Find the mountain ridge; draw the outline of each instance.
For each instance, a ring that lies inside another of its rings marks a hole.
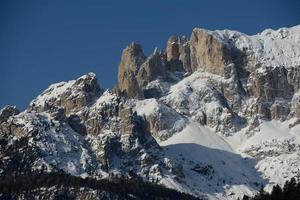
[[[253,196],[263,186],[267,191],[277,184],[283,185],[284,181],[300,175],[299,169],[300,163],[300,113],[299,91],[300,85],[300,26],[275,30],[266,30],[254,36],[248,36],[236,31],[211,31],[195,28],[190,38],[173,36],[169,38],[165,52],[156,49],[148,58],[144,54],[141,45],[133,43],[124,49],[119,67],[117,86],[111,91],[100,88],[95,73],[89,73],[71,81],[53,84],[30,103],[27,109],[21,113],[14,107],[4,107],[0,112],[0,155],[2,159],[0,163],[0,175],[45,172],[55,172],[61,170],[74,176],[106,179],[115,174],[125,174],[129,172],[136,174],[144,180],[159,184],[206,199],[235,199],[244,195]]]

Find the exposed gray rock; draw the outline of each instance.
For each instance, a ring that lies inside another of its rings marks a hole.
[[[250,75],[249,82],[249,87],[248,89],[250,96],[253,96],[257,98],[261,98],[269,102],[273,102],[276,98],[291,99],[291,98],[293,94],[293,89],[291,85],[289,83],[287,77],[287,70],[283,67],[267,67],[263,69],[262,68],[256,71]]]
[[[0,125],[3,122],[7,121],[10,116],[13,116],[18,114],[21,112],[15,107],[17,106],[6,106],[0,110]]]
[[[287,69],[287,76],[289,84],[293,85],[294,91],[298,91],[300,88],[300,66],[296,67],[292,67]]]
[[[67,119],[67,121],[71,128],[78,133],[82,135],[86,135],[87,134],[86,127],[82,123],[80,117],[77,115],[74,114],[70,115]]]
[[[190,55],[190,50],[188,41],[184,36],[174,37],[176,36],[171,36],[168,40],[166,49],[168,64],[168,70],[172,72],[176,71],[180,71],[191,72]]]
[[[293,95],[294,90],[292,85],[288,82],[287,71],[284,67],[267,67],[265,68],[261,68],[252,73],[251,73],[250,77],[248,81],[248,89],[249,95],[257,99],[256,104],[255,102],[256,108],[253,113],[257,113],[266,119],[282,119],[282,120],[286,119],[290,111],[290,106],[289,102]]]
[[[135,115],[133,115],[133,111],[132,108],[124,108],[120,110],[119,114],[121,121],[121,134],[126,134],[131,135],[135,133]]]
[[[299,90],[295,93],[294,94],[294,95],[291,101],[291,110],[290,117],[293,117],[300,118],[300,94]]]
[[[166,54],[155,49],[153,53],[141,66],[138,72],[136,77],[139,85],[141,89],[145,86],[151,81],[155,80],[156,79],[160,79],[165,80],[167,77],[167,61]]]

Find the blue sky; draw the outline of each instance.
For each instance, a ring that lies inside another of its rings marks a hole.
[[[167,39],[171,35],[184,35],[189,36],[194,27],[200,27],[210,29],[232,29],[251,34],[259,32],[266,28],[273,28],[288,27],[300,24],[300,1],[296,0],[243,0],[218,0],[180,0],[154,0],[150,1],[142,0],[119,1],[113,0],[81,0],[35,0],[0,0],[0,107],[9,104],[17,105],[21,109],[25,109],[28,103],[52,83],[74,79],[81,75],[92,71],[96,73],[101,88],[112,88],[116,82],[118,65],[122,50],[128,44],[135,40],[142,45],[147,55],[156,47],[164,50]]]

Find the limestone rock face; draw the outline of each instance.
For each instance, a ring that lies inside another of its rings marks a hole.
[[[105,129],[105,127],[110,127],[114,131],[117,129],[114,125],[118,119],[117,118],[119,115],[120,105],[122,101],[120,97],[107,91],[105,91],[101,96],[95,103],[90,110],[83,112],[80,116],[86,127],[87,133],[93,135],[98,135],[101,133],[102,129]]]
[[[250,96],[255,96],[253,97],[261,98],[269,102],[273,102],[277,97],[285,99],[291,99],[293,93],[293,89],[291,85],[289,83],[287,77],[287,70],[283,67],[277,67],[273,68],[268,68],[260,69],[250,75],[249,82],[249,92]]]
[[[296,66],[298,67],[294,67],[287,69],[288,73],[287,71],[287,76],[289,84],[291,84],[293,87],[295,92],[296,91],[300,89],[300,66]]]
[[[290,103],[289,103],[285,101],[275,101],[275,102],[270,108],[270,112],[272,120],[273,119],[282,120],[282,121],[287,119],[289,114],[291,110],[290,107]]]
[[[156,48],[155,50],[151,56],[145,61],[139,70],[137,74],[137,80],[140,87],[141,89],[144,85],[145,87],[149,82],[159,78],[164,80],[167,76],[167,66],[166,54],[163,52],[159,52]]]
[[[3,122],[7,121],[10,116],[16,115],[20,113],[20,111],[15,107],[17,106],[6,106],[0,110],[0,125]]]
[[[191,72],[190,55],[190,50],[188,41],[185,37],[181,36],[178,37],[172,36],[168,39],[166,50],[168,63],[168,69],[171,71],[180,71]]]
[[[191,67],[192,71],[196,71],[198,69],[202,69],[208,72],[220,75],[224,75],[224,67],[229,64],[232,63],[231,59],[230,48],[225,44],[220,41],[207,31],[203,29],[194,29],[192,33],[191,38],[189,43],[190,45],[190,49]]]
[[[134,134],[135,124],[134,125],[135,119],[135,115],[133,115],[133,112],[131,108],[123,108],[125,109],[121,109],[119,114],[121,121],[121,132],[122,134],[126,134],[130,135]]]
[[[144,99],[144,87],[150,82],[154,80],[159,79],[163,80],[167,79],[168,74],[167,73],[167,57],[165,52],[162,52],[155,49],[153,53],[147,59],[145,56],[140,45],[133,43],[124,50],[122,55],[121,62],[119,65],[118,79],[118,83],[117,90],[123,95],[127,97],[139,99]]]
[[[265,118],[268,119],[286,119],[290,111],[290,107],[289,102],[293,95],[293,87],[288,81],[288,74],[287,70],[283,67],[274,67],[276,68],[269,67],[261,68],[252,73],[251,74],[249,79],[248,90],[250,96],[257,98],[257,112]]]
[[[142,64],[146,61],[146,57],[143,52],[142,48],[139,44],[133,43],[124,49],[124,50],[122,54],[121,61],[119,65],[118,76],[118,88],[120,92],[126,96],[134,98],[142,98],[142,94],[139,88],[138,82],[136,76],[139,69]]]
[[[290,117],[293,117],[300,118],[300,92],[298,89],[298,92],[294,94],[294,95],[291,101],[291,110]]]

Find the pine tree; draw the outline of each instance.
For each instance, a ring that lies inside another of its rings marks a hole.
[[[250,200],[250,198],[246,195],[244,195],[242,200]]]
[[[270,199],[279,200],[283,200],[283,192],[280,186],[279,185],[275,185],[277,186],[274,186],[272,192],[270,196]]]

